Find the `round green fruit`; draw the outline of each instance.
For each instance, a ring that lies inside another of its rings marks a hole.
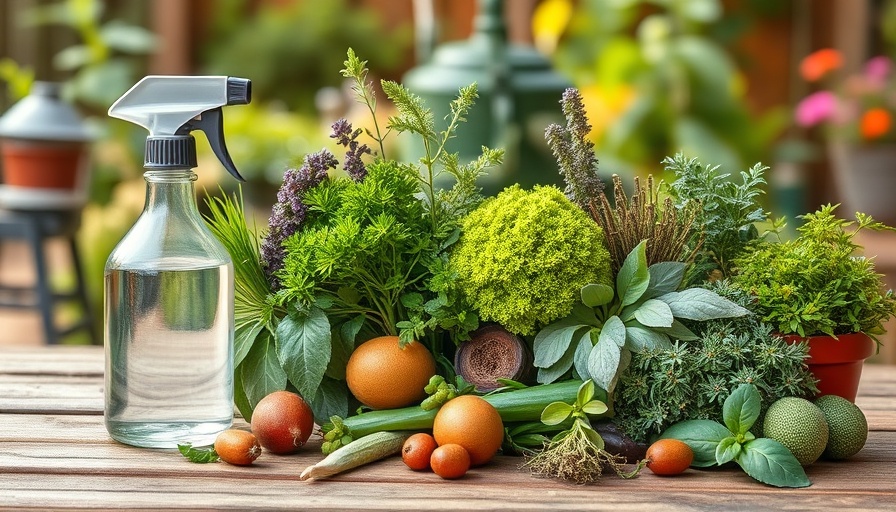
[[[868,434],[868,427],[866,418],[858,406],[846,399],[835,395],[825,395],[815,400],[815,405],[822,411],[828,424],[829,430],[829,440],[823,453],[823,457],[834,460],[847,459],[860,451],[866,442]]]
[[[829,433],[827,422],[823,413],[816,405],[805,399],[794,397],[785,397],[776,401],[768,408],[763,424],[763,430],[765,437],[776,440],[786,447],[803,466],[811,465],[820,457],[828,443]]]

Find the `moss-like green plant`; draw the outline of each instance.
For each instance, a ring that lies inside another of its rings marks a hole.
[[[734,284],[753,295],[756,303],[751,309],[783,334],[796,334],[803,336],[823,334],[832,335],[861,332],[874,336],[884,332],[883,323],[896,314],[896,298],[892,290],[884,291],[882,277],[875,269],[873,260],[854,255],[861,247],[852,239],[862,230],[894,230],[864,214],[857,213],[855,222],[838,218],[835,214],[836,206],[826,205],[814,213],[801,216],[805,221],[796,239],[783,242],[762,244],[735,262],[738,272],[734,277]]]
[[[589,283],[611,283],[612,275],[602,229],[555,187],[537,186],[530,192],[514,186],[484,202],[465,219],[461,238],[451,255],[450,264],[458,273],[459,284],[471,306],[477,309],[482,320],[498,322],[512,332],[525,335],[533,334],[537,328],[569,314],[578,298],[581,287]]]

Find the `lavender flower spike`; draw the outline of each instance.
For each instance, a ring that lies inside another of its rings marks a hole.
[[[565,192],[571,200],[588,212],[594,204],[598,204],[598,199],[604,188],[604,184],[600,179],[597,173],[598,162],[593,150],[594,144],[588,138],[591,128],[586,116],[581,96],[576,88],[569,88],[564,91],[560,104],[567,121],[566,127],[554,124],[547,127],[545,134],[567,186]]]
[[[352,125],[346,119],[341,118],[332,125],[333,132],[330,137],[336,139],[339,144],[346,148],[345,158],[343,164],[343,168],[349,175],[354,182],[362,182],[367,173],[366,167],[362,160],[362,155],[367,154],[372,154],[371,149],[365,144],[360,144],[356,139],[362,132],[361,127],[352,131]]]
[[[275,274],[282,268],[285,255],[282,245],[286,239],[298,231],[305,219],[308,209],[303,200],[306,192],[324,181],[328,176],[327,171],[336,167],[338,162],[333,154],[326,150],[315,153],[306,156],[300,169],[288,169],[284,174],[284,180],[277,194],[278,201],[273,207],[269,222],[269,229],[261,244],[262,265],[274,291],[280,289],[280,283]]]

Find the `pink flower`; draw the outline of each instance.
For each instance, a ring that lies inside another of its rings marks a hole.
[[[878,56],[870,59],[865,66],[865,75],[869,82],[879,86],[883,86],[890,73],[892,66],[892,61],[887,56]]]
[[[805,127],[811,127],[834,117],[837,110],[837,100],[835,95],[828,91],[820,91],[812,94],[803,99],[796,107],[795,117],[798,124]]]

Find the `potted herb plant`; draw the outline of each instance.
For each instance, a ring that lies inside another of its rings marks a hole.
[[[872,259],[854,255],[861,248],[853,239],[862,230],[893,230],[864,213],[856,213],[856,221],[848,221],[835,216],[837,206],[825,205],[814,213],[801,216],[805,222],[798,230],[797,238],[783,242],[759,244],[735,262],[738,272],[733,278],[734,284],[752,295],[755,301],[753,310],[790,340],[807,339],[809,344],[809,366],[818,381],[819,395],[834,394],[851,400],[855,399],[863,361],[875,352],[878,335],[884,332],[883,323],[896,313],[896,298],[891,290],[883,291],[881,275],[876,272]]]

